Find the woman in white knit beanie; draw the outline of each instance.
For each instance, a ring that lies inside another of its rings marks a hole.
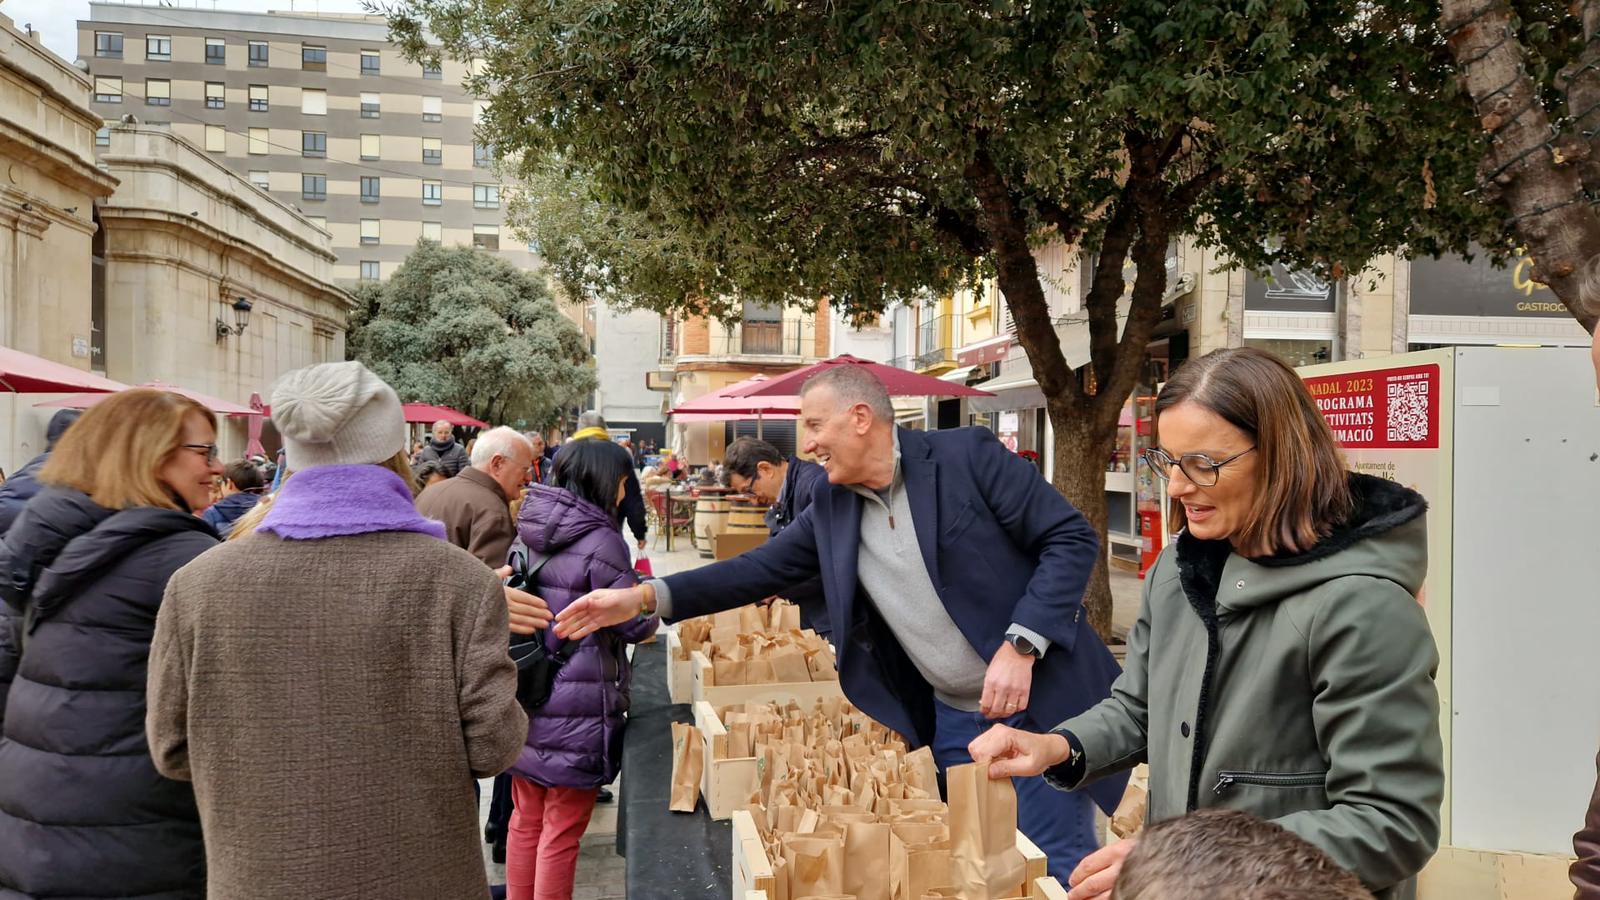
[[[498,774],[515,760],[526,736],[526,717],[515,698],[516,671],[508,656],[508,613],[501,582],[480,561],[445,541],[442,526],[417,514],[406,474],[407,431],[396,392],[357,361],[319,365],[284,375],[273,393],[272,412],[294,473],[254,533],[209,552],[173,576],[160,614],[150,662],[149,738],[157,766],[169,777],[194,781],[204,829],[210,894],[228,898],[335,897],[482,898],[489,892],[478,844],[473,779]]]

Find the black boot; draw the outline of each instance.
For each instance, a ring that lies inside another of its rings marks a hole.
[[[615,800],[613,793],[606,787],[601,787],[598,792],[596,800],[597,803],[611,803]]]

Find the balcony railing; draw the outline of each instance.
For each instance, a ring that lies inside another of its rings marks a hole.
[[[814,330],[811,323],[801,320],[790,319],[781,321],[746,321],[725,329],[713,330],[710,342],[710,356],[763,356],[810,357],[815,355]]]
[[[960,317],[955,315],[943,315],[934,317],[919,324],[918,329],[917,354],[915,358],[916,368],[925,368],[943,363],[956,361],[954,348],[960,345]]]

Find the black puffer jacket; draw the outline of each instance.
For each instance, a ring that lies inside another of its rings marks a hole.
[[[6,618],[0,625],[0,678],[16,673],[0,723],[0,900],[21,897],[195,899],[204,896],[204,846],[191,785],[160,777],[152,764],[145,735],[147,661],[157,614],[170,575],[218,542],[213,530],[199,518],[179,511],[147,507],[116,511],[103,509],[75,490],[48,486],[30,502],[0,545],[0,591]],[[37,617],[23,653],[18,650],[23,617],[31,605]]]

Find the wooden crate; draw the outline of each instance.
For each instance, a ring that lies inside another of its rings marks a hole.
[[[1420,874],[1418,888],[1419,900],[1570,900],[1575,889],[1566,875],[1574,857],[1467,849],[1447,846],[1441,848]]]
[[[689,659],[677,660],[681,645],[678,628],[672,627],[667,630],[667,686],[671,702],[675,704],[691,704],[694,699],[693,672],[693,661]]]
[[[758,787],[760,781],[755,757],[731,758],[728,753],[726,728],[712,705],[704,701],[698,701],[693,704],[695,722],[704,742],[703,766],[701,791],[708,813],[714,821],[728,819],[736,810],[741,809]]]
[[[808,711],[820,700],[828,698],[844,698],[839,681],[754,684],[740,685],[714,685],[712,662],[700,651],[695,651],[690,655],[693,678],[693,701],[704,701],[717,708],[751,702],[785,704],[792,700]]]
[[[732,898],[750,900],[764,900],[773,895],[775,885],[772,870],[753,818],[747,809],[732,812]],[[1067,892],[1056,879],[1047,874],[1047,857],[1019,830],[1016,835],[1018,849],[1025,857],[1028,900],[1065,900]]]

